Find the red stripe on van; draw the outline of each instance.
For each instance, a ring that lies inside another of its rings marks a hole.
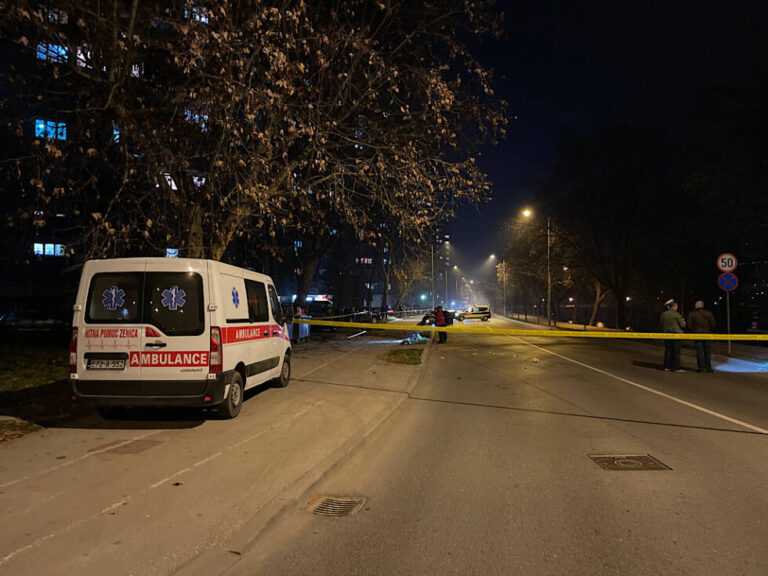
[[[278,325],[262,325],[260,326],[250,326],[234,327],[230,326],[222,328],[222,340],[224,344],[228,344],[256,340],[265,338],[282,336],[282,328]]]

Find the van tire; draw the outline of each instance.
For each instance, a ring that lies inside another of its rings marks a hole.
[[[284,357],[280,375],[277,379],[274,380],[274,386],[280,388],[284,388],[288,386],[290,380],[291,372],[290,354],[286,353]]]
[[[230,384],[229,393],[222,404],[219,407],[219,414],[226,419],[232,419],[238,416],[241,410],[244,397],[244,390],[242,376],[236,371],[233,375]]]

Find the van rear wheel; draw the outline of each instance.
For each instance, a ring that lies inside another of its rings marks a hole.
[[[229,393],[224,401],[219,408],[219,413],[223,418],[230,419],[237,417],[241,410],[244,396],[243,381],[239,372],[235,372],[232,378],[230,385]]]
[[[290,354],[286,353],[282,364],[280,376],[274,380],[274,387],[284,388],[288,386],[290,379],[291,373]]]

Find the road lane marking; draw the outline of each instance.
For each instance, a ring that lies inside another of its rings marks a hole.
[[[20,478],[0,484],[0,490],[25,481],[45,475],[63,468],[71,466],[92,456],[112,450],[126,445],[132,442],[167,431],[165,430],[157,430],[145,434],[133,437],[127,440],[106,446],[101,449],[91,451],[79,457],[42,470],[38,472],[32,473]]]
[[[607,371],[547,349],[547,348],[530,343],[523,339],[519,339],[523,342],[542,351],[596,372],[615,379],[635,387],[714,417],[743,427],[757,433],[768,435],[768,430],[710,409],[695,403],[687,401],[651,387],[640,384],[628,379],[614,374]]]
[[[127,496],[116,502],[91,515],[73,522],[60,529],[38,538],[32,542],[8,553],[0,559],[0,567],[22,554],[38,547],[52,538],[68,533],[84,524],[110,513],[145,495],[173,478],[190,471],[205,464],[226,453],[269,432],[274,431],[291,424],[302,416],[324,403],[324,401],[317,401],[294,414],[269,427],[249,436],[222,450],[198,461],[190,466],[184,468],[140,490],[132,496]]]

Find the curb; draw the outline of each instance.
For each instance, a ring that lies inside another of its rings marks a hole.
[[[270,500],[250,519],[241,526],[227,544],[226,548],[218,548],[205,551],[193,558],[173,572],[173,576],[224,576],[240,562],[241,558],[251,551],[260,537],[286,510],[302,501],[311,490],[339,466],[356,450],[366,444],[369,437],[393,416],[404,402],[409,399],[414,389],[422,379],[433,345],[431,341],[425,345],[421,364],[410,378],[406,392],[396,392],[400,397],[396,402],[369,426],[361,436],[350,438]]]

